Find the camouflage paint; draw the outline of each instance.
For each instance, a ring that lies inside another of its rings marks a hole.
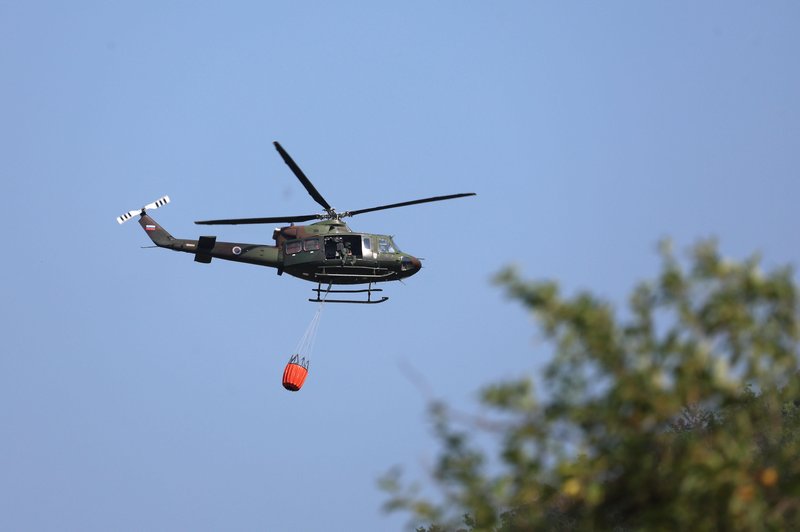
[[[368,258],[353,256],[326,259],[323,236],[346,235],[359,238],[370,237],[375,244],[382,238],[392,240],[390,236],[354,232],[344,223],[338,220],[326,220],[306,226],[294,225],[276,229],[273,234],[276,245],[271,245],[216,241],[216,237],[201,237],[197,240],[177,239],[167,232],[150,215],[142,214],[139,223],[156,246],[176,251],[193,254],[198,262],[208,263],[214,258],[276,268],[279,275],[284,272],[297,278],[315,283],[351,285],[392,281],[410,277],[420,270],[421,264],[418,258],[401,252],[389,253],[376,253],[378,258]],[[320,237],[321,249],[310,251],[301,251],[292,255],[287,262],[284,251],[287,242],[306,239]]]

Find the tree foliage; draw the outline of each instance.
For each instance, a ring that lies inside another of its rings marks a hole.
[[[494,384],[482,389],[481,402],[490,409],[490,418],[465,416],[436,401],[430,407],[440,451],[432,476],[439,495],[432,498],[406,486],[398,469],[384,476],[382,486],[390,494],[386,509],[407,512],[418,530],[486,530],[789,529],[800,526],[800,384],[797,373],[800,338],[798,291],[789,268],[762,274],[757,257],[740,263],[723,260],[714,243],[696,245],[685,264],[676,258],[667,244],[662,246],[663,270],[655,280],[639,284],[632,292],[627,309],[617,314],[610,304],[587,292],[564,297],[555,282],[528,282],[510,268],[496,278],[510,296],[531,310],[554,352],[541,377],[542,393],[537,393],[530,378]],[[497,443],[489,452],[475,441],[490,437]]]

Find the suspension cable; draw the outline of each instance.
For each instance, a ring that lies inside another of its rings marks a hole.
[[[304,334],[299,341],[295,352],[306,360],[307,363],[313,350],[315,344],[325,300],[328,298],[328,291],[325,295],[319,303],[315,313]]]

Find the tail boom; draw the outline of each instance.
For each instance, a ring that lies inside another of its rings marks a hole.
[[[277,247],[267,245],[231,242],[217,242],[216,237],[202,236],[197,240],[181,239],[175,238],[147,214],[142,214],[139,223],[156,246],[176,251],[194,254],[196,262],[209,263],[214,258],[271,267],[280,268],[281,262]]]

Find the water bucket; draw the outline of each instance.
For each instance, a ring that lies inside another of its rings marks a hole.
[[[285,368],[282,381],[283,387],[290,391],[298,391],[303,385],[308,373],[308,363],[305,358],[300,359],[299,355],[293,355],[289,362]]]

